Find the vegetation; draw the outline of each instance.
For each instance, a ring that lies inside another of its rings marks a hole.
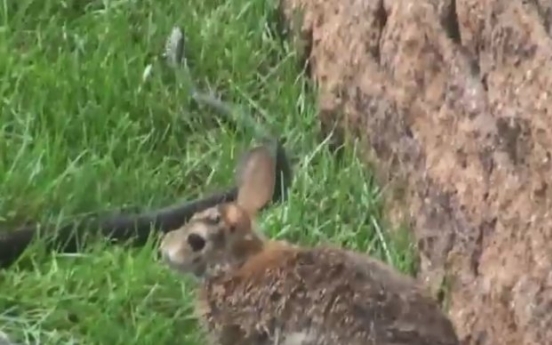
[[[302,73],[299,61],[277,30],[275,6],[270,0],[193,1],[89,1],[19,0],[0,3],[0,215],[3,229],[27,221],[55,222],[61,218],[92,211],[127,208],[155,208],[231,186],[236,155],[252,145],[255,134],[215,120],[217,112],[191,104],[186,83],[177,83],[155,69],[148,83],[141,82],[145,67],[163,50],[165,38],[176,24],[186,32],[188,56],[193,79],[201,88],[214,90],[224,98],[255,112],[270,129],[286,135],[288,147],[295,157],[295,178],[289,200],[264,212],[258,223],[271,236],[307,244],[329,241],[372,253],[407,272],[412,262],[407,239],[390,239],[380,220],[380,192],[350,144],[339,161],[333,157],[326,142],[319,138],[314,93]],[[55,255],[40,250],[40,242],[33,246],[18,265],[0,273],[0,329],[22,343],[47,344],[201,344],[202,336],[192,315],[193,283],[170,272],[156,261],[154,237],[146,248],[132,249],[91,242],[81,255]]]

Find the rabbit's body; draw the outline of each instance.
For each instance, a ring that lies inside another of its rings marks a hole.
[[[210,337],[212,344],[224,345],[458,345],[458,340],[450,322],[431,298],[409,277],[396,272],[381,262],[362,254],[334,247],[303,248],[288,243],[264,239],[254,228],[255,213],[272,197],[274,186],[274,163],[266,149],[258,148],[250,153],[240,169],[238,197],[236,203],[223,204],[193,215],[189,223],[165,235],[160,245],[160,250],[166,263],[176,271],[196,276],[201,280],[198,303],[196,310]]]
[[[332,247],[294,248],[279,245],[273,249],[269,243],[264,251],[252,257],[238,270],[210,277],[203,282],[198,310],[207,328],[221,340],[229,339],[228,332],[239,333],[241,338],[250,340],[238,344],[271,345],[275,344],[290,345],[407,345],[452,345],[457,344],[456,336],[449,320],[442,314],[435,303],[408,277],[399,275],[380,262],[367,256]]]

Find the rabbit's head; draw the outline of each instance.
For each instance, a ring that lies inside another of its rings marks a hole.
[[[219,205],[197,213],[184,225],[180,228],[169,232],[162,238],[159,248],[161,255],[166,263],[173,269],[185,274],[190,273],[199,278],[212,275],[239,265],[250,256],[262,250],[264,245],[263,239],[254,229],[255,214],[272,199],[275,187],[275,159],[269,148],[262,145],[253,149],[246,154],[238,166],[236,177],[238,189],[236,201]]]

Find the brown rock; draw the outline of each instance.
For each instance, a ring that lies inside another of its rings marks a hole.
[[[388,212],[396,222],[408,220],[418,240],[422,266],[419,274],[436,292],[446,279],[449,287],[450,315],[464,344],[537,345],[552,344],[552,214],[550,210],[552,175],[552,2],[543,0],[401,0],[282,0],[283,10],[293,31],[302,38],[312,77],[320,88],[320,117],[324,128],[331,128],[335,122],[365,141],[369,158],[375,161],[380,179],[391,186]]]

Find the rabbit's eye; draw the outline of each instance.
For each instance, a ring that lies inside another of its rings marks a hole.
[[[199,235],[195,234],[190,234],[187,239],[187,241],[190,246],[194,252],[197,252],[202,250],[205,246],[206,242],[204,238]]]

